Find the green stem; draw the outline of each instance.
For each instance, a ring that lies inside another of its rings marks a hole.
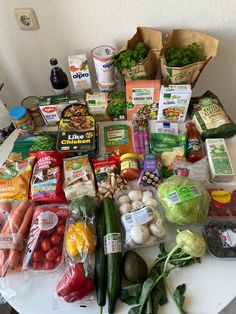
[[[175,246],[170,253],[169,253],[164,265],[164,266],[163,270],[164,274],[167,268],[168,263],[171,258],[171,257],[174,253],[175,251],[179,249],[179,247],[177,246]]]

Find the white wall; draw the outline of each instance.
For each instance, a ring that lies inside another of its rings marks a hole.
[[[100,44],[111,44],[118,48],[135,33],[136,26],[144,26],[156,28],[165,33],[175,28],[185,28],[205,32],[219,39],[220,43],[217,56],[206,67],[194,89],[194,95],[200,95],[208,89],[216,93],[231,116],[236,122],[236,83],[236,0],[104,0],[0,0],[0,81],[5,82],[5,86],[0,94],[0,98],[10,107],[17,105],[24,98],[30,95],[44,95],[53,94],[49,79],[50,68],[49,61],[50,57],[57,57],[64,70],[68,71],[67,56],[79,53],[85,53],[89,55],[91,68],[94,72],[93,65],[91,61],[90,52],[92,48]],[[13,12],[14,7],[32,7],[35,11],[39,21],[40,29],[36,31],[22,31],[18,29]]]

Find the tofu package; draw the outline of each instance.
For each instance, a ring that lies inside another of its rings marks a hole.
[[[75,92],[84,91],[90,91],[91,89],[91,78],[88,65],[87,59],[85,54],[80,54],[82,55],[77,55],[69,56],[68,58],[69,68]]]
[[[222,137],[218,139],[206,139],[206,142],[205,140],[207,154],[210,170],[210,174],[213,181],[218,182],[228,182],[233,180],[234,174],[233,168],[230,159],[227,149],[225,141]]]
[[[192,93],[191,86],[189,83],[184,85],[177,85],[161,86],[160,95],[159,100],[158,121],[176,121],[181,122],[185,121]]]

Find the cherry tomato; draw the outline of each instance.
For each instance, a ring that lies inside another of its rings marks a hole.
[[[59,225],[57,228],[57,233],[60,235],[64,235],[65,231],[65,225]]]
[[[41,262],[33,262],[32,267],[34,270],[39,270],[43,269],[43,266]]]
[[[44,252],[42,251],[34,251],[33,255],[32,258],[33,256],[33,261],[38,262],[42,261],[44,258]]]
[[[50,238],[50,242],[51,241],[53,245],[59,245],[61,242],[61,236],[57,234],[53,234]]]
[[[44,270],[49,270],[54,269],[55,265],[54,266],[54,262],[50,261],[46,261],[44,265]]]
[[[48,261],[52,261],[56,259],[56,258],[60,253],[60,251],[58,247],[53,247],[53,248],[49,250],[46,254],[46,258]]]
[[[62,256],[60,255],[58,256],[57,256],[55,260],[54,261],[54,262],[56,266],[60,264],[62,259]]]
[[[41,245],[41,249],[45,252],[49,251],[52,247],[52,245],[49,239],[44,239],[43,241],[42,239]]]

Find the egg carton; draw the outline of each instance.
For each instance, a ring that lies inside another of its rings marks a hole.
[[[168,241],[170,237],[165,221],[161,206],[159,204],[156,195],[156,190],[151,187],[145,187],[140,189],[131,189],[122,191],[116,194],[114,199],[116,207],[119,213],[122,226],[122,240],[125,248],[135,248],[146,247],[162,243]]]

